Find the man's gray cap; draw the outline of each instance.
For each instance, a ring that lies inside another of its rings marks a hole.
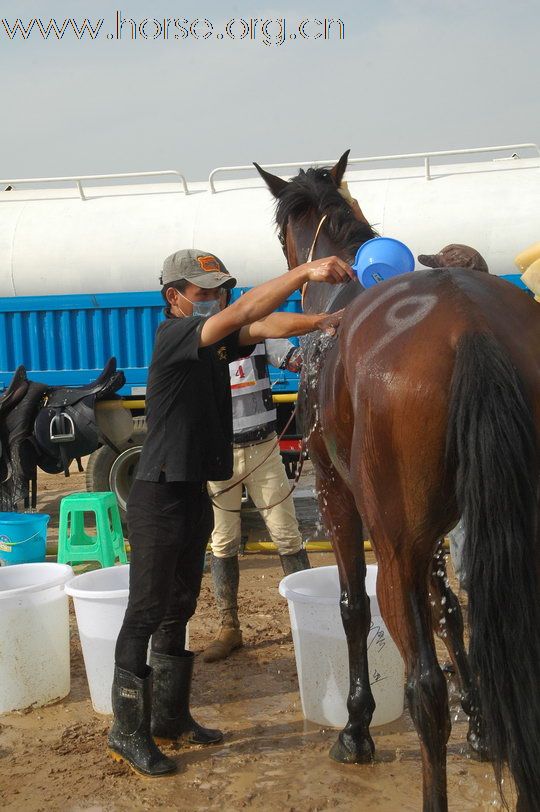
[[[421,264],[431,268],[463,268],[481,271],[489,273],[488,265],[480,253],[475,249],[469,246],[461,244],[449,244],[440,250],[437,254],[427,255],[419,255],[418,259]]]
[[[164,285],[183,280],[202,288],[210,289],[222,286],[230,289],[236,285],[236,280],[229,273],[220,259],[211,253],[195,249],[185,249],[177,251],[165,259],[160,283]]]

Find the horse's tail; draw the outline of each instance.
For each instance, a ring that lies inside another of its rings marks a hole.
[[[540,618],[538,526],[539,473],[537,440],[532,410],[519,375],[500,343],[491,334],[469,333],[459,340],[452,379],[447,452],[456,467],[456,496],[465,527],[464,566],[469,592],[470,662],[485,727],[487,747],[494,761],[495,773],[500,785],[503,765],[508,765],[514,779],[523,811],[540,810]]]

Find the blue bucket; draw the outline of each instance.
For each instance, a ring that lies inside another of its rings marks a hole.
[[[46,514],[32,513],[0,512],[0,566],[28,563],[35,563],[46,562],[46,544],[47,528],[50,516]]]
[[[358,250],[352,267],[365,289],[398,275],[414,271],[415,262],[413,254],[405,244],[392,238],[384,237],[376,237],[364,243]]]

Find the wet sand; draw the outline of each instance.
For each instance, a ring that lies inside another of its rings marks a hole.
[[[389,812],[421,810],[421,775],[419,743],[407,711],[397,722],[372,730],[377,750],[375,762],[367,766],[335,764],[327,754],[338,732],[304,721],[301,710],[287,605],[276,591],[282,572],[276,556],[249,554],[241,559],[240,608],[246,645],[223,663],[206,664],[197,655],[192,703],[195,718],[227,732],[223,744],[208,748],[164,749],[178,762],[178,774],[155,781],[142,779],[107,756],[106,740],[109,718],[98,715],[92,710],[74,618],[72,613],[72,693],[56,705],[0,716],[0,800],[2,808],[21,812],[145,810],[265,810],[269,812],[314,812],[321,810],[373,810]],[[491,768],[469,758],[466,742],[467,720],[460,708],[455,683],[449,678],[452,729],[448,758],[449,807],[455,812],[501,808]],[[216,631],[217,615],[211,596],[209,575],[205,575],[197,614],[190,624],[191,648],[199,655]],[[65,480],[61,477],[43,477],[40,508],[51,512],[54,525],[59,495],[84,488],[84,474]],[[302,528],[310,538],[317,521],[308,504],[302,504]],[[332,554],[311,554],[314,567],[334,563]],[[252,519],[249,532],[265,534]],[[440,660],[446,660],[444,648],[439,644]]]

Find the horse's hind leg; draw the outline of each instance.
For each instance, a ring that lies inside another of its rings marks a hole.
[[[427,588],[433,552],[433,542],[407,534],[402,525],[393,532],[380,527],[372,532],[372,538],[376,546],[379,564],[377,591],[382,615],[405,661],[407,677],[406,690],[409,710],[420,740],[423,769],[424,812],[447,812],[446,775],[446,745],[450,732],[450,722],[446,682],[437,661],[432,630],[431,609]]]
[[[370,686],[367,657],[367,639],[371,623],[369,602],[365,586],[366,571],[362,522],[351,493],[332,467],[322,469],[319,465],[317,481],[320,508],[324,522],[331,536],[338,566],[341,587],[340,606],[342,620],[347,640],[349,659],[350,687],[347,704],[349,719],[329,753],[335,761],[350,763],[365,763],[372,759],[374,752],[374,744],[369,732],[369,727],[375,706]]]
[[[441,543],[433,559],[431,579],[431,594],[434,605],[432,615],[434,630],[444,642],[459,678],[461,687],[461,703],[464,711],[469,717],[469,729],[467,737],[470,746],[475,755],[482,760],[490,760],[485,741],[485,737],[477,693],[473,684],[464,642],[464,629],[462,613],[458,599],[450,587],[447,576],[444,552]]]

